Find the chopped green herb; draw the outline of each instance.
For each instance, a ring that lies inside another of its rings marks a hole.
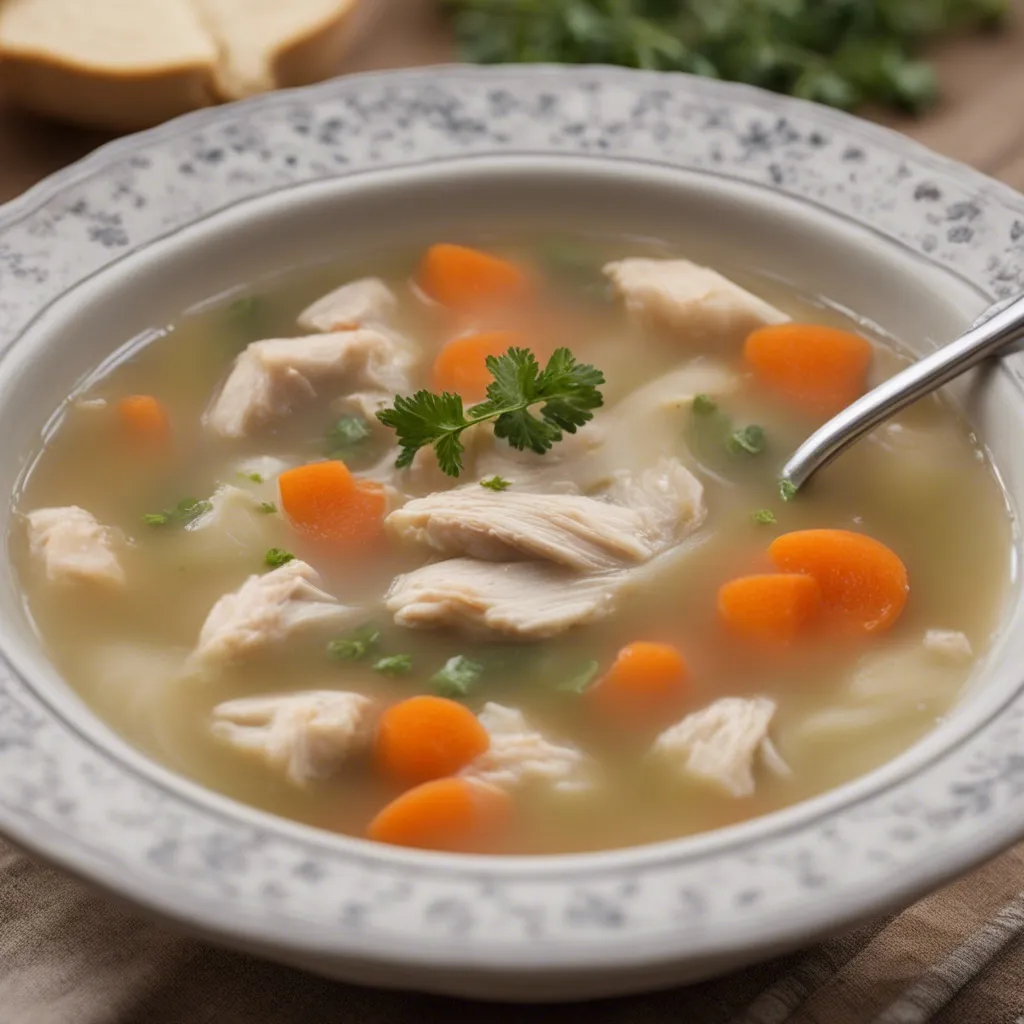
[[[692,404],[692,409],[695,414],[702,415],[706,415],[715,412],[718,408],[717,404],[711,397],[706,394],[699,394],[694,397]]]
[[[761,509],[753,513],[753,517],[754,522],[763,525],[769,525],[774,524],[778,521],[775,515],[770,509]]]
[[[273,568],[278,568],[295,559],[295,556],[291,553],[279,548],[271,548],[266,553],[264,557],[264,561],[267,566]]]
[[[241,479],[255,483],[260,484],[264,482],[264,477],[260,474],[256,472],[239,472],[238,475]]]
[[[933,70],[915,58],[926,41],[954,30],[998,24],[1010,6],[1006,0],[684,0],[445,0],[454,15],[454,27],[463,59],[489,64],[510,63],[616,64],[651,70],[680,71],[746,83],[847,109],[869,102],[918,111],[937,96]]]
[[[374,671],[385,675],[394,676],[405,674],[412,670],[412,659],[410,655],[403,654],[384,657],[375,662],[373,666]]]
[[[483,672],[484,666],[461,655],[457,655],[449,659],[441,669],[429,680],[439,695],[451,698],[462,698],[467,696]]]
[[[261,513],[268,514],[273,514],[277,513],[278,509],[275,503],[267,501],[260,502],[259,509]]]
[[[363,417],[352,415],[340,417],[327,433],[327,437],[333,457],[338,457],[342,453],[370,437],[372,432],[368,423]]]
[[[779,482],[779,492],[782,500],[788,502],[794,500],[797,495],[798,488],[791,480],[784,479]]]
[[[604,403],[598,387],[605,382],[603,374],[593,366],[578,363],[568,348],[557,348],[542,371],[531,350],[511,347],[503,356],[488,356],[485,364],[494,379],[486,390],[486,400],[464,411],[461,396],[446,392],[439,395],[423,390],[409,397],[397,396],[393,407],[377,413],[381,422],[397,431],[401,452],[395,464],[399,468],[409,467],[420,448],[434,446],[440,468],[449,476],[457,477],[461,472],[463,450],[461,435],[470,426],[493,421],[495,437],[506,440],[513,448],[543,454],[561,440],[564,432],[573,433],[593,418],[593,411]],[[529,407],[540,404],[539,416],[530,412]]]
[[[497,475],[480,481],[481,486],[497,492],[505,491],[511,487],[511,482]]]
[[[588,689],[598,675],[599,665],[598,661],[593,660],[586,663],[581,669],[555,687],[560,692],[582,694]]]
[[[757,425],[750,425],[736,430],[730,436],[727,442],[728,449],[735,454],[743,452],[753,455],[759,454],[765,450],[766,440],[764,429]]]
[[[152,514],[147,514],[142,517],[144,523],[152,526],[179,525],[183,526],[187,525],[205,513],[211,511],[213,507],[211,501],[192,498],[186,498],[177,503],[174,507]]]
[[[327,649],[329,655],[340,660],[363,660],[377,649],[380,639],[380,632],[371,626],[364,626],[357,630],[347,638],[339,639],[329,642]]]

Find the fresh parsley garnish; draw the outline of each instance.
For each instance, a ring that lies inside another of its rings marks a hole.
[[[506,441],[514,448],[544,454],[562,439],[563,432],[574,433],[593,418],[593,411],[604,403],[598,387],[604,383],[604,375],[593,366],[579,363],[567,348],[556,349],[543,370],[529,349],[511,348],[500,357],[488,356],[485,363],[493,379],[486,392],[486,400],[464,411],[461,396],[446,392],[439,395],[423,390],[409,397],[396,396],[393,407],[377,413],[379,420],[396,431],[401,449],[396,465],[399,469],[410,465],[419,449],[433,445],[441,471],[456,478],[461,471],[464,448],[460,435],[471,426],[493,421],[495,436]],[[540,404],[539,415],[530,412],[530,408]]]
[[[147,514],[142,517],[145,524],[153,526],[177,525],[182,526],[187,525],[205,513],[211,511],[213,507],[211,501],[192,498],[186,498],[178,502],[175,506],[158,513]]]
[[[278,548],[271,548],[266,553],[264,557],[264,561],[267,566],[271,568],[278,568],[295,559],[295,555],[285,550]]]
[[[779,482],[779,493],[782,500],[788,502],[794,500],[798,492],[798,488],[791,480],[784,479]]]
[[[761,509],[754,512],[752,517],[755,523],[763,525],[769,525],[777,523],[777,519],[774,513],[769,509]]]
[[[750,425],[733,431],[727,442],[728,449],[735,454],[745,453],[753,455],[762,453],[766,446],[766,439],[764,429],[757,425]]]
[[[329,655],[340,660],[362,660],[376,651],[380,640],[380,631],[371,626],[363,626],[348,637],[331,641],[327,648]]]
[[[277,514],[278,509],[275,503],[267,501],[262,501],[259,506],[260,513],[269,514]]]
[[[588,689],[598,675],[599,669],[599,662],[592,660],[586,663],[576,672],[564,681],[557,685],[556,689],[560,692],[582,694]]]
[[[261,297],[254,295],[248,295],[231,302],[226,308],[226,317],[228,325],[235,334],[247,339],[257,333],[266,313],[266,303]]]
[[[925,41],[955,29],[996,24],[1007,12],[1008,0],[775,0],[542,0],[448,0],[463,59],[484,63],[531,63],[614,64],[653,70],[678,71],[743,82],[846,109],[870,102],[917,111],[936,98],[936,82],[931,67],[915,58]]]
[[[238,476],[242,479],[258,484],[264,483],[264,477],[260,474],[256,472],[243,472],[238,472]]]
[[[354,415],[340,417],[327,432],[327,438],[332,457],[339,457],[347,453],[349,449],[370,437],[372,432],[368,423],[363,417]]]
[[[481,486],[496,492],[501,492],[511,488],[511,482],[497,475],[479,481]]]
[[[392,676],[407,674],[412,669],[412,659],[410,655],[406,654],[398,654],[384,657],[375,662],[373,666],[373,670],[381,674]]]
[[[483,665],[460,654],[449,659],[445,664],[430,680],[435,690],[439,695],[451,698],[463,698],[467,696],[484,671]]]
[[[692,408],[693,412],[699,415],[707,415],[715,412],[718,408],[717,404],[711,397],[706,394],[697,394],[692,401]]]

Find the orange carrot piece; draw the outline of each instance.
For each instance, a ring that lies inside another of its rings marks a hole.
[[[646,726],[659,724],[672,718],[686,697],[689,671],[681,652],[669,643],[634,642],[621,649],[609,670],[588,692],[592,705],[601,716],[614,723]]]
[[[164,447],[170,442],[171,434],[170,419],[166,409],[160,401],[151,395],[132,395],[121,399],[116,406],[117,415],[126,434],[131,441],[151,449]]]
[[[437,355],[433,367],[433,390],[453,392],[470,401],[483,400],[487,387],[493,379],[486,365],[487,356],[501,356],[511,347],[522,347],[525,341],[513,332],[497,331],[454,338],[443,346]]]
[[[819,585],[813,576],[793,573],[781,573],[774,575],[754,575],[738,578],[728,582],[719,589],[717,603],[720,617],[735,634],[755,641],[773,643],[789,643],[810,626],[820,610],[821,596]]]
[[[387,503],[385,492],[380,485],[370,481],[356,480],[342,461],[332,460],[296,467],[279,475],[278,483],[282,507],[295,528],[315,540],[336,543],[348,549],[355,549],[375,543],[382,535]]]
[[[378,769],[394,782],[411,786],[454,774],[489,749],[490,743],[489,734],[473,713],[462,704],[439,696],[419,695],[402,701],[385,710],[379,721],[375,746],[375,759]]]
[[[869,536],[839,529],[819,529],[788,533],[777,538],[769,547],[769,557],[781,572],[806,574],[815,577],[820,589],[824,613],[836,624],[867,634],[884,632],[896,622],[905,607],[909,591],[908,575],[905,565],[891,549]]]
[[[424,783],[403,793],[382,809],[369,824],[366,831],[367,839],[400,846],[451,852],[486,852],[494,849],[511,821],[511,802],[504,792],[492,786],[462,777],[449,777]]]
[[[760,380],[784,398],[817,415],[833,414],[848,405],[863,393],[868,369],[872,356],[872,347],[866,339],[850,332],[815,324],[783,323],[760,328],[751,333],[745,341],[744,356]]]
[[[449,244],[437,244],[429,248],[422,261],[419,272],[419,283],[425,293],[441,305],[456,309],[469,309],[489,305],[507,304],[521,299],[530,292],[530,283],[527,274],[514,263],[475,249]]]

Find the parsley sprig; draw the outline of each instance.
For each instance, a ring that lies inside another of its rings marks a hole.
[[[996,24],[1009,8],[1008,0],[649,0],[445,0],[453,15],[464,58],[482,63],[537,62],[622,65],[657,70],[683,71],[747,83],[846,109],[872,102],[913,111],[924,109],[938,94],[933,68],[918,58],[923,43],[951,30]]]
[[[562,439],[563,432],[574,433],[593,418],[593,410],[604,404],[599,387],[606,379],[594,366],[579,363],[567,348],[556,349],[543,370],[529,349],[510,348],[503,356],[487,356],[486,365],[493,378],[486,392],[486,400],[464,411],[461,396],[447,392],[438,395],[424,389],[409,397],[396,396],[394,406],[377,414],[381,422],[396,431],[401,449],[396,465],[399,469],[410,465],[419,449],[433,445],[440,468],[449,476],[459,477],[464,449],[460,435],[471,426],[493,421],[495,436],[505,440],[514,448],[544,454]],[[537,413],[529,411],[539,405]]]
[[[143,516],[143,522],[151,526],[163,526],[174,525],[185,526],[212,510],[213,506],[209,500],[202,500],[194,498],[184,498],[174,506],[157,513],[151,513]]]

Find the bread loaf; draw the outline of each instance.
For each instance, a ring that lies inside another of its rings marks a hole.
[[[314,82],[336,74],[356,21],[353,16],[359,0],[0,0],[0,79],[9,98],[26,109],[72,123],[116,131],[130,131],[150,126],[190,110],[280,87]]]

